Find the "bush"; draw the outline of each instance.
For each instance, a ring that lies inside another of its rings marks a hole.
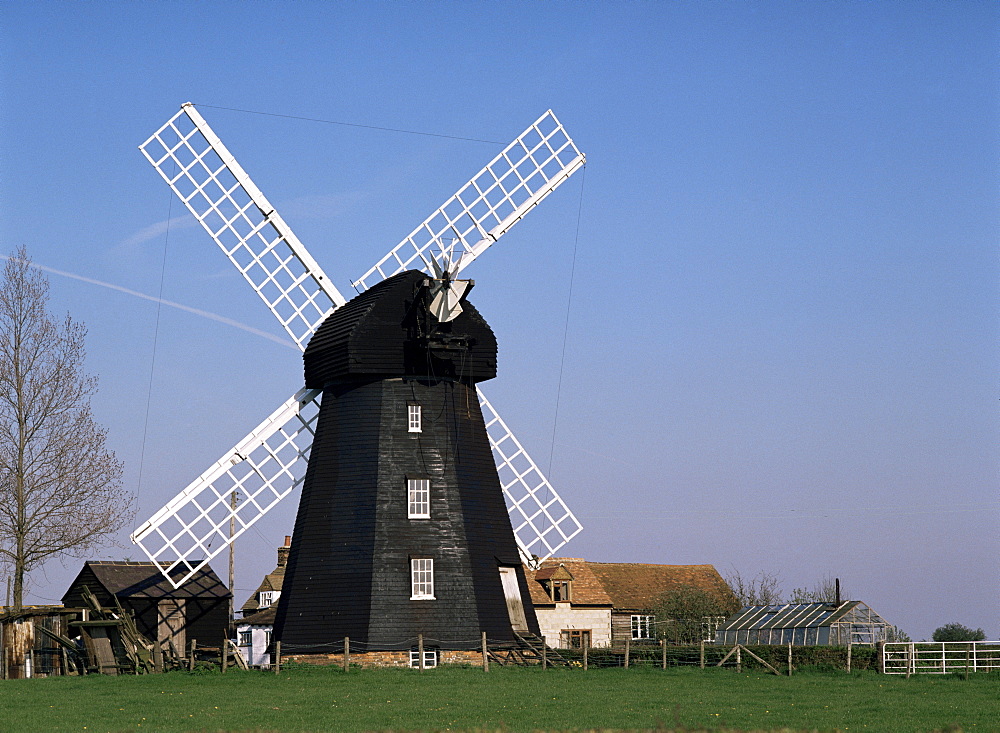
[[[974,630],[959,623],[949,623],[935,630],[932,636],[933,641],[943,642],[982,641],[986,638],[984,631],[980,628]]]

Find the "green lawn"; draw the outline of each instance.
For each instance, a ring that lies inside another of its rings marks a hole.
[[[336,668],[295,668],[276,676],[265,672],[193,673],[119,677],[57,678],[0,682],[0,731],[217,731],[546,730],[681,728],[699,730],[757,730],[930,731],[935,730],[1000,731],[1000,676],[979,674],[966,681],[958,677],[888,677],[872,673],[801,673],[791,678],[726,670],[670,669],[613,669],[591,670],[500,668],[485,674],[479,669],[442,668],[421,673],[409,670],[352,670],[348,675]]]

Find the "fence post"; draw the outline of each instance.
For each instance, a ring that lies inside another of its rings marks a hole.
[[[418,632],[418,645],[419,665],[419,669],[422,673],[424,670],[424,657],[423,634]]]
[[[876,645],[876,652],[877,656],[876,663],[876,670],[880,673],[885,674],[885,641],[879,641]]]
[[[624,667],[627,669],[630,665],[630,636],[625,636],[625,648]]]
[[[197,640],[192,638],[190,645],[189,671],[193,671],[195,666],[195,656],[197,645]]]
[[[220,661],[221,673],[225,674],[227,670],[228,654],[228,635],[224,635],[220,649]]]
[[[705,669],[705,643],[703,639],[700,643],[699,663],[700,669]]]
[[[546,670],[548,665],[547,662],[547,645],[545,636],[541,636],[542,648],[542,669]]]
[[[482,632],[482,653],[483,671],[488,673],[489,669],[488,649],[487,642],[487,636],[486,632]]]
[[[69,676],[68,658],[68,654],[65,647],[61,647],[62,669],[62,676]]]
[[[30,675],[26,675],[26,677],[35,678],[36,676],[36,666],[35,662],[34,647],[29,648],[27,662],[30,669]]]
[[[965,660],[964,679],[968,680],[969,674],[970,650],[970,645],[966,643],[965,656]]]
[[[912,643],[907,645],[905,662],[906,664],[906,678],[909,679],[911,672],[911,664],[914,648]]]
[[[790,641],[788,644],[788,656],[787,660],[788,670],[788,676],[792,676],[793,669],[792,660],[792,644]]]
[[[343,653],[342,656],[343,670],[345,673],[349,671],[350,657],[350,643],[349,636],[345,636],[344,639]]]
[[[741,645],[737,645],[736,650],[736,669],[737,673],[741,673]]]
[[[583,653],[583,670],[587,672],[588,666],[589,643],[585,645],[582,645]]]
[[[661,645],[662,661],[661,668],[665,670],[667,665],[666,666],[667,656],[665,638],[660,640]]]
[[[276,640],[275,645],[275,657],[274,661],[275,673],[276,675],[280,673],[281,657],[281,642]]]
[[[848,673],[851,672],[852,660],[852,644],[853,643],[849,642],[847,648],[846,666],[846,670]]]

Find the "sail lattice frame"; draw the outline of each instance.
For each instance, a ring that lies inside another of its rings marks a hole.
[[[346,301],[274,208],[194,107],[190,102],[139,147],[141,151],[274,314],[299,348],[304,350],[306,341],[332,310]]]
[[[489,402],[483,392],[479,390],[480,403],[503,492],[519,549],[525,562],[532,567],[537,567],[582,530],[582,525],[558,494],[524,448]]]
[[[448,251],[448,262],[441,262],[446,268],[454,257],[453,277],[459,273],[586,162],[584,157],[552,111],[548,110],[366,273],[353,284],[361,292],[391,276],[409,269],[422,269],[432,273],[431,259]]]
[[[131,538],[158,567],[175,588],[182,585],[267,513],[303,481],[318,417],[321,391],[304,388],[283,404],[253,431],[133,533]],[[171,575],[178,566],[185,572]]]

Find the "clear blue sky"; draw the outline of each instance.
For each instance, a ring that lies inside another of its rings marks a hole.
[[[588,156],[588,166],[475,264],[473,300],[495,328],[501,348],[500,377],[484,389],[586,526],[563,553],[595,560],[714,565],[722,572],[776,572],[787,590],[829,575],[917,639],[954,620],[1000,636],[998,508],[998,38],[1000,7],[989,2],[665,3],[6,2],[0,8],[0,252],[24,244],[43,266],[157,297],[184,304],[281,337],[280,327],[183,211],[136,147],[186,101],[193,101],[342,290],[490,159],[499,146],[213,109],[207,105],[507,142],[551,106]],[[102,380],[95,406],[146,518],[302,384],[297,351],[249,331],[171,307],[147,299],[52,273],[52,307],[88,324],[88,369]],[[238,603],[257,585],[295,514],[293,501],[239,544]],[[34,576],[30,601],[59,598],[80,564],[73,560]],[[137,548],[110,548],[104,557],[140,557]]]

